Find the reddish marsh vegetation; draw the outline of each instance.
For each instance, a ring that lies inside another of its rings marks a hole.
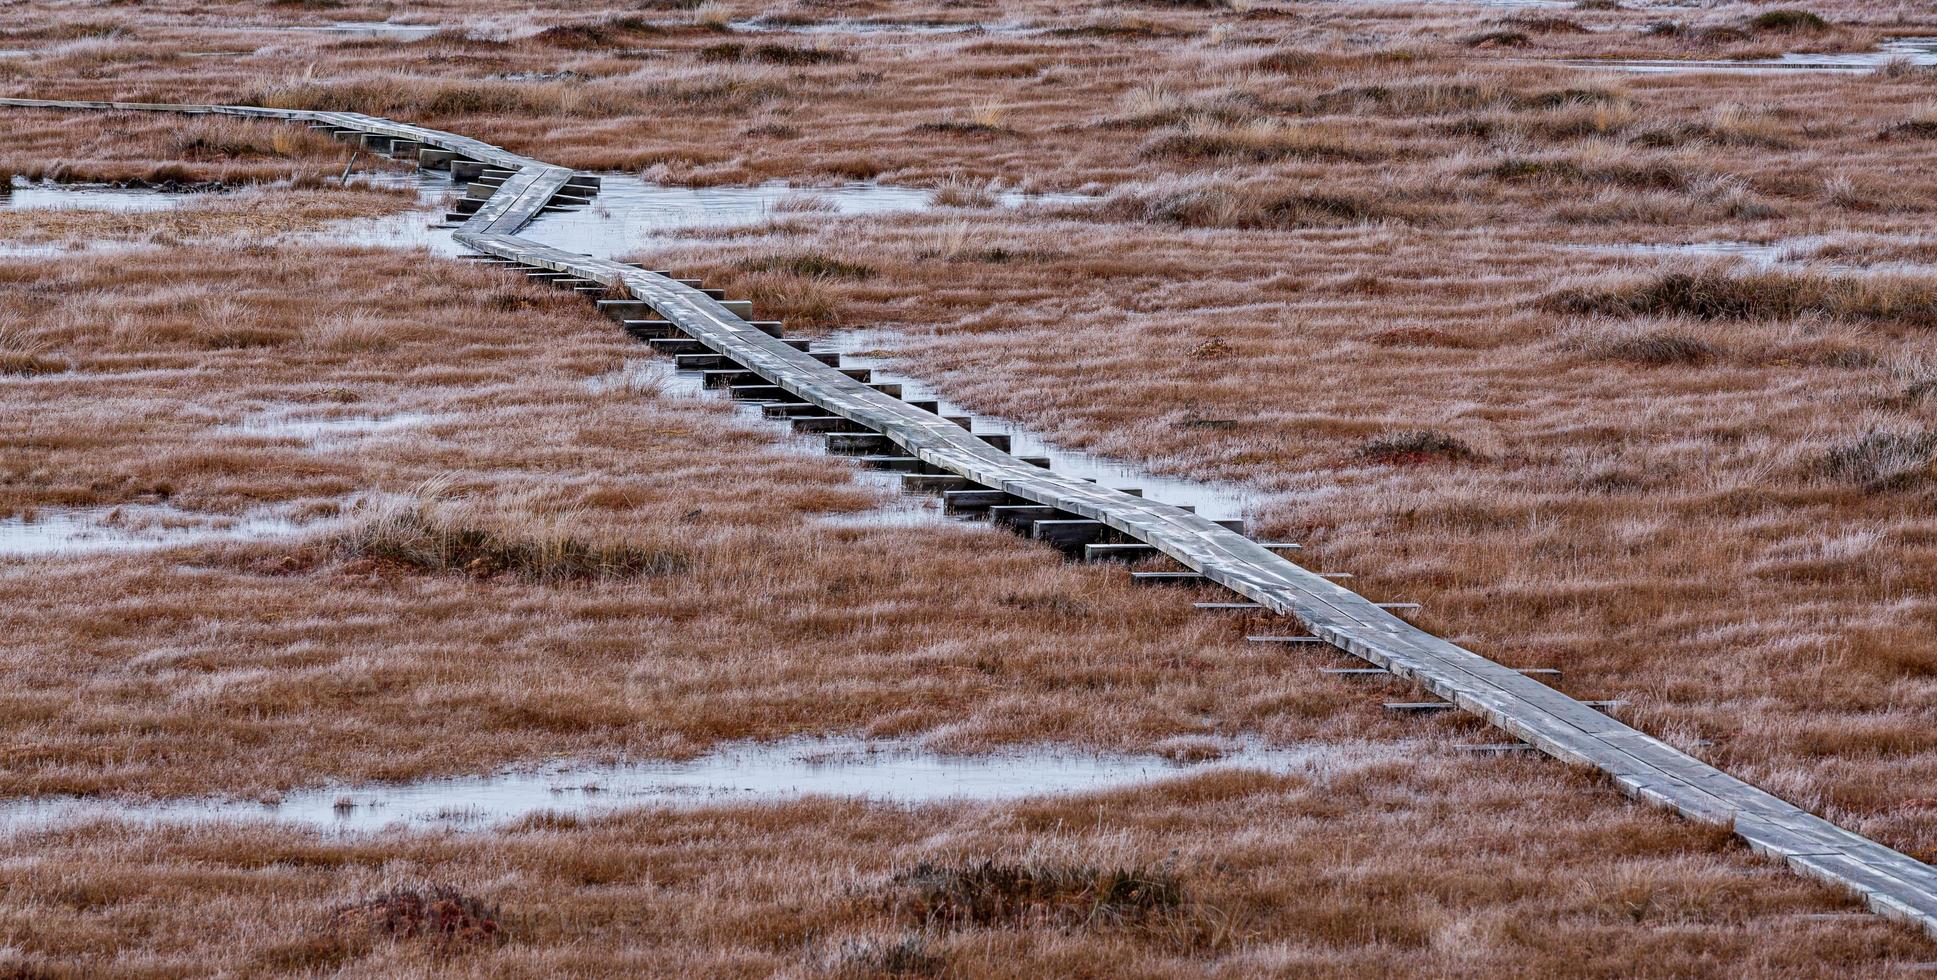
[[[20,757],[4,779],[10,792],[259,793],[298,783],[465,772],[561,752],[683,754],[718,739],[859,730],[882,735],[940,732],[958,748],[1047,739],[1135,748],[1198,734],[1385,731],[1371,704],[1242,640],[1241,624],[1192,618],[1184,603],[1156,602],[1111,570],[1080,568],[986,528],[831,527],[815,517],[875,508],[882,492],[854,482],[840,463],[783,446],[715,401],[671,393],[638,347],[581,301],[494,270],[438,262],[398,264],[372,252],[256,249],[209,253],[183,249],[7,267],[6,329],[59,371],[10,376],[0,513],[48,518],[63,508],[160,504],[220,516],[279,506],[316,525],[307,539],[7,562],[4,642]],[[330,437],[330,419],[376,426]]]
[[[1725,964],[1729,976],[1894,975],[1929,955],[1924,940],[1871,918],[1849,916],[1819,888],[1735,850],[1726,834],[1632,806],[1542,760],[1418,764],[1338,764],[1308,778],[1225,774],[1082,800],[1044,800],[1003,807],[892,808],[825,800],[770,806],[637,813],[605,819],[537,818],[500,833],[323,838],[262,827],[134,828],[96,824],[6,841],[10,967],[123,975],[133,960],[150,969],[306,975],[322,971],[452,976],[774,975],[1133,976],[1404,973],[1428,976],[1689,976]]]
[[[1064,442],[1269,492],[1262,522],[1379,597],[1425,600],[1428,625],[1516,666],[1564,666],[1572,693],[1627,699],[1642,726],[1918,856],[1933,853],[1931,722],[1931,346],[1929,74],[1900,63],[1869,74],[1618,76],[1559,65],[1573,57],[1722,58],[1855,49],[1936,26],[1882,5],[1826,4],[1811,18],[1740,5],[1680,17],[1601,4],[1536,16],[1469,7],[991,4],[974,8],[728,4],[623,11],[259,6],[213,20],[191,4],[45,9],[0,68],[9,95],[264,102],[399,115],[568,164],[703,182],[876,178],[935,187],[950,215],[835,222],[815,213],[654,249],[654,265],[705,275],[800,325],[890,327],[901,363],[978,409],[1014,416]],[[236,246],[0,268],[5,513],[162,502],[214,515],[291,507],[307,537],[7,564],[0,572],[12,793],[267,794],[292,783],[463,772],[554,754],[686,754],[718,739],[811,732],[924,733],[962,749],[1037,739],[1136,748],[1212,733],[1357,740],[1472,727],[1382,718],[1375,702],[1403,691],[1349,687],[1240,642],[1246,622],[1190,618],[1184,594],[1154,595],[975,528],[830,528],[814,518],[874,507],[881,494],[709,402],[680,397],[582,303],[480,271],[349,250],[278,251],[255,240],[266,229],[402,208],[399,196],[318,187],[343,151],[293,132],[112,117],[113,139],[39,113],[7,165],[23,173],[292,184],[299,192],[154,216],[8,216],[9,239],[174,238]],[[1830,908],[1823,893],[1544,764],[1432,759],[1414,770],[1300,784],[1241,776],[1090,801],[909,813],[830,803],[531,825],[507,834],[324,842],[269,830],[80,828],[17,840],[18,948],[26,969],[127,956],[267,972],[357,968],[488,973],[655,971],[1036,974],[1107,963],[1117,973],[1403,970],[1424,973],[1882,973],[1928,949],[1881,925],[1792,918]],[[978,33],[753,34],[729,23],[761,14],[770,26],[921,17],[996,25]],[[1629,253],[1632,244],[1784,243],[1775,271]],[[506,939],[452,946],[362,920],[417,922],[439,896]],[[261,29],[390,14],[453,26],[423,41]],[[993,182],[1102,192],[1099,205],[1008,213],[980,209]],[[377,431],[323,437],[302,424],[361,418]]]

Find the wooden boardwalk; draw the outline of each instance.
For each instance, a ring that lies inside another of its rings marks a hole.
[[[1415,627],[1360,595],[1282,558],[1274,550],[1188,511],[1052,472],[996,448],[961,425],[849,376],[765,331],[698,289],[632,266],[544,246],[516,235],[571,179],[574,173],[467,138],[356,114],[224,106],[191,106],[0,99],[0,105],[51,108],[172,111],[272,118],[411,141],[512,172],[458,231],[455,237],[471,249],[534,269],[560,272],[630,294],[691,339],[764,380],[773,391],[884,436],[908,456],[981,487],[1093,521],[1150,546],[1263,608],[1298,620],[1311,636],[1421,685],[1458,708],[1471,712],[1549,756],[1603,772],[1627,793],[1697,820],[1727,825],[1756,852],[1781,859],[1800,873],[1848,888],[1877,913],[1917,925],[1937,937],[1937,870],[1792,805],[1517,671]]]

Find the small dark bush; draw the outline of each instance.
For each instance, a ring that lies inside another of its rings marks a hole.
[[[701,47],[700,58],[708,62],[743,62],[747,61],[790,66],[805,66],[847,63],[855,60],[849,52],[812,48],[804,48],[775,44],[765,44],[750,46],[737,43],[723,43]]]
[[[1879,131],[1878,138],[1885,140],[1900,138],[1923,139],[1937,138],[1937,121],[1916,120],[1897,123],[1886,127]]]
[[[361,902],[338,907],[333,913],[333,923],[340,932],[368,934],[399,941],[418,941],[448,952],[502,945],[507,936],[498,910],[476,898],[447,887],[432,887],[420,889],[397,889]]]
[[[1180,36],[1181,32],[1142,23],[1100,23],[1075,27],[1057,28],[1050,31],[1048,35],[1058,38],[1131,41],[1164,38]]]
[[[1466,46],[1474,48],[1522,48],[1530,45],[1532,39],[1525,32],[1510,30],[1501,30],[1478,33],[1465,38],[1463,42]]]
[[[1356,458],[1370,462],[1388,465],[1407,465],[1434,462],[1453,462],[1477,460],[1481,456],[1461,441],[1446,434],[1428,430],[1411,430],[1380,436],[1361,445],[1354,453]]]
[[[1008,865],[985,861],[953,866],[922,863],[893,875],[887,900],[889,911],[914,924],[950,928],[979,927],[1104,927],[1128,924],[1182,907],[1185,897],[1184,885],[1171,871],[1157,866],[1111,869],[1061,865]]]
[[[619,17],[590,23],[554,26],[538,32],[530,39],[536,43],[554,47],[592,49],[632,44],[662,34],[660,28],[641,17]]]
[[[1761,13],[1747,20],[1747,26],[1752,30],[1784,33],[1803,32],[1819,32],[1827,30],[1831,27],[1828,21],[1813,12],[1792,8],[1781,8]]]
[[[910,128],[910,132],[938,133],[952,135],[1005,135],[1014,133],[1009,128],[983,123],[946,120],[921,123]]]
[[[1735,272],[1724,266],[1689,271],[1671,270],[1604,289],[1568,289],[1552,294],[1542,301],[1543,308],[1559,312],[1621,316],[1652,315],[1684,315],[1706,320],[1769,320],[1814,315],[1857,321],[1894,322],[1927,327],[1937,326],[1937,281],[1911,278],[1863,280],[1847,280],[1811,274],[1774,271]]]

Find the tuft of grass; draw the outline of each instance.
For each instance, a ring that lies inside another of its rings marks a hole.
[[[992,182],[956,175],[943,181],[936,187],[930,202],[937,207],[968,207],[985,208],[996,204],[996,189]]]
[[[1722,355],[1719,347],[1702,339],[1665,331],[1652,331],[1610,341],[1602,345],[1600,353],[1606,357],[1647,366],[1702,366],[1713,362]]]
[[[340,906],[332,913],[332,926],[340,933],[373,935],[378,938],[421,943],[440,952],[451,953],[500,946],[508,937],[498,909],[479,899],[445,886],[395,889],[360,902]]]
[[[69,366],[63,360],[47,355],[50,345],[45,341],[32,337],[23,328],[0,325],[0,375],[28,376],[59,373]]]
[[[1619,316],[1689,316],[1705,320],[1773,320],[1815,315],[1853,321],[1898,323],[1922,327],[1937,326],[1937,279],[1920,276],[1838,276],[1770,270],[1739,270],[1725,264],[1689,270],[1673,269],[1599,288],[1566,288],[1541,300],[1545,309],[1568,313]]]
[[[1818,14],[1797,8],[1779,8],[1758,14],[1748,19],[1745,24],[1750,30],[1777,33],[1822,32],[1830,29],[1832,25]]]
[[[886,904],[890,913],[920,926],[947,928],[1090,928],[1123,926],[1181,908],[1187,895],[1182,881],[1166,867],[1146,866],[1110,869],[1062,864],[1001,864],[988,860],[951,865],[922,862],[891,876]]]
[[[873,267],[859,263],[850,262],[819,253],[801,253],[790,255],[776,255],[740,261],[739,268],[752,272],[775,272],[811,278],[829,278],[863,280],[874,278],[878,273]]]
[[[1531,38],[1527,33],[1517,30],[1498,30],[1477,33],[1466,37],[1462,42],[1465,46],[1473,48],[1523,48],[1531,45]]]
[[[1369,342],[1382,347],[1437,347],[1459,349],[1474,347],[1473,343],[1466,338],[1445,330],[1431,327],[1412,326],[1388,328],[1374,333],[1368,337]]]
[[[1183,36],[1186,32],[1139,20],[1118,20],[1067,27],[1053,28],[1047,36],[1068,39],[1131,41],[1150,40]]]
[[[1275,121],[1260,121],[1236,125],[1195,119],[1181,129],[1156,136],[1140,150],[1144,157],[1265,163],[1288,160],[1347,162],[1374,162],[1398,155],[1396,148],[1374,135],[1328,123],[1289,124]]]
[[[918,933],[903,936],[896,940],[852,939],[842,942],[830,971],[836,978],[866,978],[910,976],[924,977],[944,975],[947,960],[930,949],[928,938]]]
[[[1937,474],[1937,432],[1894,432],[1872,431],[1853,443],[1831,449],[1822,457],[1820,469],[1833,479],[1860,484],[1874,491],[1899,489]]]
[[[1227,358],[1235,352],[1233,346],[1221,338],[1214,338],[1191,347],[1186,353],[1189,358],[1200,360],[1215,360]]]
[[[1523,13],[1510,16],[1499,22],[1503,25],[1522,32],[1560,34],[1587,34],[1589,30],[1577,21],[1563,16],[1527,14]]]
[[[546,28],[531,36],[531,42],[544,46],[574,49],[598,49],[633,44],[663,34],[662,30],[646,19],[634,16],[601,19],[595,22],[561,25]]]
[[[1462,441],[1445,433],[1429,430],[1408,430],[1380,436],[1365,442],[1354,451],[1354,457],[1364,461],[1385,465],[1412,465],[1434,462],[1459,462],[1479,460],[1481,456]]]
[[[701,60],[715,63],[748,62],[788,66],[809,66],[850,63],[855,59],[850,52],[820,48],[797,47],[771,43],[754,45],[735,43],[721,43],[702,47],[699,52]]]
[[[557,519],[544,526],[533,520],[521,526],[502,519],[485,523],[440,498],[442,486],[426,485],[412,498],[385,505],[338,536],[337,551],[342,557],[368,559],[433,572],[460,571],[478,578],[509,574],[534,582],[553,583],[678,574],[691,568],[691,556],[680,550],[592,542],[561,530]]]
[[[1273,181],[1238,181],[1220,177],[1161,181],[1120,190],[1094,209],[1097,216],[1106,220],[1135,221],[1192,228],[1221,228],[1267,230],[1352,226],[1391,220],[1422,224],[1428,216],[1405,213],[1371,195],[1341,190],[1318,192]]]

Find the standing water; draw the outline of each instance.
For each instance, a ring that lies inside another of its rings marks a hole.
[[[846,216],[920,211],[933,208],[934,190],[860,182],[821,187],[798,187],[779,180],[746,187],[683,187],[652,184],[631,175],[608,175],[588,208],[541,217],[520,233],[525,237],[555,247],[604,259],[638,250],[653,237],[688,228],[712,229],[751,225],[786,217]],[[993,194],[995,204],[1011,207],[1032,203],[1067,203],[1089,201],[1089,196],[1074,194],[1033,194],[1011,191]]]
[[[816,796],[849,797],[901,806],[956,801],[993,802],[1041,796],[1100,792],[1219,770],[1247,770],[1321,778],[1344,767],[1405,757],[1405,747],[1319,745],[1274,747],[1237,743],[1210,761],[1182,763],[1147,755],[1092,755],[1042,747],[975,756],[940,754],[908,742],[826,738],[764,743],[738,743],[693,760],[600,765],[557,764],[534,770],[490,775],[303,790],[269,803],[208,798],[139,803],[69,797],[31,798],[0,804],[0,832],[15,832],[90,820],[122,820],[150,825],[234,821],[286,824],[338,832],[372,832],[394,827],[481,830],[540,814],[596,815],[632,808],[774,803]]]

